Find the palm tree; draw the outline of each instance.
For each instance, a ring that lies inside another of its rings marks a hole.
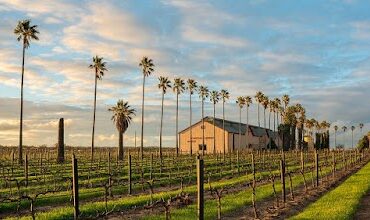
[[[353,139],[353,135],[355,128],[355,126],[351,126],[352,138],[352,149],[354,146]]]
[[[211,91],[210,94],[210,101],[212,102],[213,106],[213,152],[215,155],[216,151],[216,147],[215,130],[215,109],[216,109],[215,107],[218,102],[220,99],[220,93],[217,91]]]
[[[220,93],[220,95],[222,99],[223,107],[222,105],[223,115],[223,129],[224,133],[223,138],[223,151],[224,157],[225,159],[226,145],[226,140],[224,139],[226,139],[225,135],[226,137],[225,124],[225,105],[226,99],[227,101],[230,97],[230,95],[228,91],[224,89],[222,89]]]
[[[119,160],[123,160],[124,156],[123,143],[123,135],[126,131],[132,119],[132,116],[135,115],[135,109],[132,109],[128,104],[128,102],[124,102],[123,100],[119,100],[116,105],[108,109],[109,111],[113,112],[113,115],[111,119],[114,122],[119,134],[119,139],[118,158]]]
[[[93,63],[89,65],[89,68],[94,70],[95,76],[95,81],[94,100],[94,106],[93,121],[92,136],[91,155],[91,161],[93,161],[94,155],[94,142],[95,128],[96,108],[97,87],[97,80],[102,80],[103,75],[104,77],[104,72],[107,71],[106,66],[106,62],[103,62],[103,58],[96,55],[97,56],[93,57]]]
[[[209,96],[209,92],[208,87],[201,85],[199,88],[199,96],[201,99],[202,117],[202,155],[204,155],[205,141],[205,131],[204,120],[204,103],[205,99]]]
[[[263,98],[263,93],[260,91],[258,91],[255,96],[255,99],[257,103],[258,110],[258,125],[260,128],[260,115],[259,113],[260,113],[259,109],[260,109],[259,107],[261,106],[259,106]]]
[[[17,36],[17,40],[20,41],[22,40],[23,46],[22,61],[21,92],[21,101],[20,122],[19,142],[18,151],[18,160],[19,164],[22,164],[23,162],[22,148],[23,144],[23,92],[24,78],[25,56],[25,51],[30,45],[31,40],[39,40],[38,36],[39,32],[37,29],[37,25],[31,25],[31,21],[29,20],[21,20],[23,21],[18,21],[18,23],[15,29],[14,30],[14,34],[18,35]]]
[[[187,88],[186,88],[189,92],[189,104],[190,118],[189,122],[190,132],[189,140],[190,146],[190,155],[192,155],[192,95],[197,88],[198,86],[196,81],[192,79],[188,79],[187,82]]]
[[[277,122],[276,120],[277,124],[277,129],[279,126],[279,113],[282,113],[281,108],[281,102],[279,98],[276,98],[274,99],[275,103],[276,110],[276,114]]]
[[[183,79],[179,78],[176,78],[174,79],[173,90],[176,94],[176,153],[177,157],[179,155],[178,136],[178,121],[179,99],[179,95],[184,92],[185,88],[185,84]]]
[[[271,129],[271,113],[274,112],[274,100],[269,100],[268,106],[269,110],[269,127],[267,128]]]
[[[334,135],[335,135],[334,140],[335,144],[334,142],[335,145],[335,149],[337,147],[336,140],[337,135],[338,127],[336,124],[334,127],[334,132],[335,130]]]
[[[162,160],[162,136],[163,122],[163,118],[164,100],[164,94],[166,94],[167,89],[170,88],[171,88],[171,81],[167,78],[169,77],[163,77],[161,76],[158,78],[159,82],[158,87],[162,92],[161,110],[161,117],[160,130],[160,134],[159,141],[160,139],[159,147],[159,151],[161,162]]]
[[[154,73],[154,67],[153,60],[148,58],[149,57],[143,57],[140,63],[139,62],[139,67],[143,68],[142,69],[143,78],[142,95],[142,112],[141,117],[142,115],[141,122],[141,136],[140,155],[142,161],[143,159],[143,146],[144,128],[144,108],[145,82],[146,77],[150,76],[153,71]]]
[[[345,127],[344,125],[342,128],[344,134],[343,135],[343,147],[345,147],[345,133],[347,129],[346,125]]]
[[[287,107],[290,101],[289,95],[285,94],[282,96],[282,101],[284,104],[284,112]]]
[[[245,104],[247,108],[247,117],[246,132],[246,143],[247,147],[249,147],[248,142],[249,126],[249,108],[252,103],[252,97],[249,96],[245,96],[244,98]]]
[[[364,126],[364,124],[363,123],[359,123],[359,126],[361,134],[362,134],[362,130]]]
[[[266,128],[266,109],[268,108],[269,104],[269,100],[268,96],[263,96],[262,101],[262,105],[264,109],[264,128]]]
[[[242,109],[246,103],[246,101],[244,97],[240,96],[238,97],[237,98],[236,103],[238,104],[239,108],[239,133],[238,148],[241,149],[241,113]],[[247,136],[247,131],[246,134]],[[247,128],[248,130],[248,127]]]

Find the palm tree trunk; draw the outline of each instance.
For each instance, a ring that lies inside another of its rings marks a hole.
[[[20,121],[20,130],[19,137],[18,156],[18,162],[19,164],[23,164],[23,152],[22,154],[23,146],[23,94],[24,76],[25,57],[25,42],[23,42],[23,48],[22,63],[22,67],[21,86],[21,102]]]
[[[249,107],[247,104],[247,117],[246,132],[245,136],[246,134],[246,147],[249,148],[248,142],[249,136]]]
[[[124,156],[123,143],[123,133],[119,131],[119,143],[118,154],[118,158],[119,160],[123,160]]]
[[[335,137],[334,141],[335,143],[334,144],[336,149],[337,144],[336,143],[336,139],[337,131],[335,129]]]
[[[242,109],[240,106],[239,111],[239,136],[238,147],[239,149],[238,150],[242,149],[241,148],[241,109]]]
[[[204,122],[204,99],[202,96],[202,101],[201,105],[202,111],[202,155],[204,155],[204,151],[205,139],[205,134],[204,129],[205,131]]]
[[[144,104],[145,92],[144,94],[145,88],[145,76],[143,73],[143,78],[142,95],[142,113],[141,117],[142,115],[141,122],[141,137],[140,154],[141,160],[143,160],[143,146],[144,124]]]
[[[216,145],[215,140],[216,142],[215,135],[215,104],[214,102],[213,109],[213,153],[215,156],[216,152]]]
[[[177,158],[179,156],[178,135],[178,105],[179,107],[178,99],[178,95],[179,95],[177,91],[176,96],[176,154]]]
[[[224,159],[225,157],[226,145],[225,140],[226,142],[225,137],[226,132],[225,129],[225,111],[224,107],[225,101],[223,101],[223,108],[222,106],[223,110],[223,133],[224,131],[223,140],[223,149]]]
[[[266,113],[265,115],[266,109],[264,107],[264,128],[266,128]]]
[[[190,156],[192,156],[192,95],[190,91],[189,107],[190,109],[190,122],[189,120],[190,134],[189,140],[190,146]]]
[[[162,136],[163,120],[163,114],[164,98],[164,92],[162,92],[162,98],[161,111],[161,115],[160,130],[160,136],[159,141],[160,139],[159,147],[160,159],[162,162]]]
[[[96,112],[96,104],[97,88],[97,69],[95,69],[95,83],[94,100],[94,105],[93,122],[92,137],[91,154],[91,161],[93,161],[94,155],[94,142],[95,128]]]
[[[260,128],[260,113],[259,115],[260,112],[259,103],[257,103],[258,109],[258,125]]]
[[[352,132],[352,150],[354,146],[353,145],[353,129]]]

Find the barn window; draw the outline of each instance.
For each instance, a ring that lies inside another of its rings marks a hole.
[[[199,150],[204,150],[202,149],[206,150],[207,146],[208,145],[205,145],[199,144]]]

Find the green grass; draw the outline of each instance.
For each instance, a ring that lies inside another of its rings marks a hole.
[[[240,210],[244,207],[251,206],[252,202],[252,188],[247,188],[240,192],[224,195],[221,200],[222,206],[222,215],[230,213]],[[191,205],[177,209],[171,209],[171,218],[176,219],[197,219],[197,207],[196,203]],[[205,219],[217,219],[217,203],[215,199],[205,201],[205,205],[204,214]],[[256,188],[256,201],[260,201],[273,196],[272,184],[265,184]],[[292,177],[292,182],[293,188],[296,188],[303,184],[303,177],[298,174]],[[147,216],[142,219],[148,220],[165,219],[165,217],[162,213],[158,215]],[[275,183],[276,192],[277,192],[279,197],[282,190],[282,186],[279,178],[276,178]],[[286,185],[287,199],[289,196],[289,181],[286,177]],[[322,174],[325,175],[330,173],[330,168],[322,169]],[[308,185],[310,182],[310,178],[308,174],[306,174],[306,181]]]
[[[291,218],[292,219],[352,219],[358,207],[362,197],[370,190],[370,163],[369,163],[356,173],[351,176],[344,182],[342,184],[326,194],[318,200],[307,207],[304,211],[297,215]]]

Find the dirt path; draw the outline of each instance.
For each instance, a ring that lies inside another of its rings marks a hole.
[[[370,219],[370,190],[361,200],[359,208],[358,208],[356,213],[354,217],[354,219],[358,220],[369,219]]]

